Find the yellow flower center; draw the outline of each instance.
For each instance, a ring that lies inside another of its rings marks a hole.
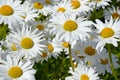
[[[82,74],[80,78],[80,80],[89,80],[89,78],[87,74]]]
[[[70,32],[76,30],[78,27],[77,23],[75,21],[71,20],[67,20],[64,24],[63,28],[65,28],[63,29]]]
[[[45,3],[48,4],[52,4],[50,0],[45,0]]]
[[[27,49],[29,49],[33,47],[34,43],[35,42],[31,41],[33,40],[27,37],[25,38],[23,38],[21,42],[21,44],[22,48]]]
[[[12,50],[15,51],[17,50],[17,48],[15,44],[12,44],[11,47]]]
[[[64,42],[62,43],[63,47],[68,48],[69,47],[69,43],[68,42]]]
[[[66,9],[63,7],[59,7],[57,11],[58,12],[65,12]]]
[[[0,7],[0,14],[4,16],[9,16],[13,14],[14,12],[13,8],[11,6],[7,5],[4,5]]]
[[[94,0],[97,2],[101,2],[103,0]]]
[[[54,48],[52,44],[48,44],[47,46],[49,51],[51,52],[55,49]]]
[[[36,9],[42,9],[44,6],[42,3],[38,2],[34,2],[33,7]]]
[[[86,47],[84,51],[87,55],[92,56],[96,54],[96,50],[90,46]]]
[[[100,37],[107,38],[112,37],[114,34],[114,32],[112,28],[107,28],[109,27],[105,28],[101,31],[100,35],[102,36]]]
[[[72,0],[71,2],[73,9],[76,9],[80,7],[81,5],[80,1],[76,0]]]
[[[44,30],[44,26],[42,25],[38,25],[35,27],[39,29],[37,30]]]
[[[104,65],[108,64],[109,60],[108,62],[108,59],[100,59],[100,63]]]
[[[92,0],[88,0],[88,2],[92,2]]]
[[[120,15],[117,13],[112,13],[112,17],[115,19],[119,17],[120,17]]]
[[[45,52],[44,51],[41,55],[42,58],[46,58],[47,57],[47,53]]]
[[[23,73],[22,69],[20,67],[15,66],[11,67],[8,71],[8,75],[12,78],[19,78]]]

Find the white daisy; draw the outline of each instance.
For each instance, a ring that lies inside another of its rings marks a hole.
[[[17,45],[18,46],[20,47],[18,49],[19,53],[19,57],[23,57],[28,59],[32,58],[37,57],[37,54],[41,54],[41,50],[44,50],[41,48],[45,47],[44,42],[43,44],[44,40],[44,36],[42,32],[37,33],[37,29],[36,28],[33,32],[31,29],[32,28],[27,25],[23,25],[22,28],[22,30],[18,29],[16,30],[18,31],[12,31],[10,38],[11,37],[13,41],[10,41],[13,43]]]
[[[65,0],[63,1],[62,1],[54,5],[51,10],[52,12],[53,16],[58,13],[60,12],[67,13],[71,13],[72,11],[73,10],[69,0]]]
[[[98,19],[96,19],[96,23],[93,25],[96,27],[96,31],[98,35],[98,38],[96,39],[98,42],[96,49],[101,48],[101,51],[103,49],[106,44],[106,43],[114,45],[116,48],[118,46],[117,41],[119,41],[120,35],[120,27],[119,29],[120,21],[118,19],[114,21],[112,18],[108,21],[106,19],[104,23]]]
[[[104,48],[100,53],[100,51],[96,49],[97,43],[97,42],[90,40],[85,41],[87,42],[81,42],[77,43],[81,46],[79,46],[80,53],[76,55],[80,56],[84,56],[85,62],[89,63],[87,62],[89,62],[91,66],[98,63],[99,61],[99,55],[98,54],[106,52],[106,51]]]
[[[55,34],[57,39],[62,41],[69,42],[71,44],[74,40],[78,40],[85,41],[87,37],[90,37],[88,33],[89,32],[91,32],[91,29],[87,27],[89,26],[93,23],[92,22],[87,20],[88,19],[86,19],[82,17],[76,18],[76,16],[72,14],[68,14],[60,13],[50,19],[50,24],[48,26],[52,28],[51,31],[54,35]]]
[[[72,76],[66,77],[66,79],[64,80],[98,80],[99,79],[98,75],[95,70],[94,68],[90,67],[87,66],[81,63],[79,63],[77,67],[76,67],[74,71],[71,70],[68,72],[72,74]]]
[[[115,19],[120,18],[120,11],[119,7],[112,6],[112,8],[106,8],[108,9],[104,10],[104,14],[105,18],[109,20],[111,17],[111,15],[113,19]]]
[[[95,0],[96,4],[95,4],[97,8],[98,8],[102,7],[103,9],[107,6],[111,4],[108,3],[112,1],[110,0]]]
[[[60,52],[62,51],[61,48],[57,47],[56,48],[57,44],[53,41],[47,41],[49,42],[45,45],[47,45],[48,55],[51,57],[53,57],[57,59],[57,58],[61,53]]]
[[[88,2],[88,0],[70,0],[71,2],[71,4],[73,8],[73,12],[78,15],[81,13],[85,13],[90,11],[91,9],[91,7],[89,7]]]
[[[31,4],[33,7],[33,8],[37,10],[37,12],[42,14],[46,16],[49,14],[50,14],[50,12],[51,6],[47,5],[44,4],[44,1],[36,0],[30,0]]]
[[[3,80],[35,80],[34,74],[37,72],[32,68],[33,66],[33,64],[29,61],[22,61],[17,58],[13,58],[9,56],[8,57],[7,55],[6,60],[0,60],[0,62],[3,64],[0,64],[0,70],[1,68],[0,73],[0,79]]]
[[[10,26],[17,25],[22,22],[23,22],[23,18],[22,20],[21,16],[25,16],[24,15],[21,9],[20,10],[20,5],[21,1],[19,0],[0,0],[0,25],[1,23],[8,24]]]
[[[112,71],[110,67],[110,61],[108,57],[108,53],[106,52],[104,53],[103,53],[99,55],[100,57],[99,59],[99,63],[95,65],[96,69],[96,70],[99,74],[103,74],[103,76],[106,72],[107,70],[107,72],[112,74]],[[118,69],[119,65],[117,62],[118,60],[116,56],[111,53],[112,54],[112,58],[113,64],[115,69]]]
[[[51,34],[50,35],[49,30],[48,26],[49,22],[46,20],[44,21],[31,21],[31,23],[30,24],[33,29],[38,29],[38,33],[40,32],[44,32],[43,33],[47,39]]]
[[[30,2],[27,1],[27,0],[21,5],[21,10],[24,12],[24,16],[20,16],[25,20],[23,21],[27,22],[31,20],[34,20],[34,18],[38,17],[37,9],[36,11],[33,7],[34,6],[31,6]]]

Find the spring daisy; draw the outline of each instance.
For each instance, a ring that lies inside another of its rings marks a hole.
[[[47,45],[46,43],[47,47],[48,55],[51,57],[53,57],[57,59],[57,57],[60,55],[58,54],[62,54],[59,52],[63,51],[60,49],[62,48],[56,47],[57,45],[53,40],[52,41],[48,41]]]
[[[71,44],[71,42],[75,41],[73,40],[78,40],[85,41],[87,37],[90,37],[88,33],[89,32],[91,32],[91,29],[87,27],[89,26],[93,23],[92,22],[87,20],[88,19],[86,19],[82,17],[76,18],[76,16],[72,14],[68,14],[60,13],[50,19],[50,24],[48,26],[52,28],[51,31],[52,33],[56,35],[55,37],[59,40],[63,41],[68,42]]]
[[[25,20],[23,21],[27,22],[31,20],[34,20],[34,18],[38,17],[37,9],[36,11],[33,7],[34,6],[31,6],[30,2],[26,1],[21,5],[21,9],[24,13],[24,16],[20,16]]]
[[[71,1],[72,9],[73,7],[73,12],[78,15],[80,14],[78,13],[85,13],[91,10],[91,9],[88,5],[88,0],[69,0]]]
[[[73,72],[70,68],[69,74],[70,73],[73,75],[65,78],[67,79],[64,80],[98,80],[99,79],[98,75],[95,70],[94,68],[90,67],[87,66],[81,63],[79,63]]]
[[[80,43],[79,50],[80,48],[80,53],[76,55],[80,56],[84,56],[85,62],[89,62],[91,66],[98,63],[99,61],[99,55],[98,54],[106,52],[106,51],[104,48],[100,53],[100,51],[96,49],[97,43],[97,42],[92,40],[88,40],[85,42],[80,42],[79,45]]]
[[[98,8],[102,7],[104,10],[105,6],[111,5],[108,3],[112,1],[110,0],[95,0],[96,4],[97,9]]]
[[[112,74],[112,72],[110,66],[110,61],[108,57],[108,53],[106,52],[101,54],[100,53],[99,63],[95,65],[96,69],[96,70],[99,74],[103,74],[103,76],[106,72],[107,70],[107,72]],[[113,64],[115,69],[118,69],[119,65],[117,62],[118,60],[116,56],[111,53],[112,54],[112,58]]]
[[[35,80],[35,79],[34,75],[36,71],[32,68],[33,66],[33,64],[29,61],[22,61],[17,58],[13,58],[13,57],[8,56],[7,55],[6,60],[0,60],[0,62],[3,64],[0,64],[0,70],[1,68],[0,73],[0,79],[3,80]]]
[[[109,9],[104,10],[104,14],[105,18],[109,20],[112,15],[113,20],[114,19],[120,18],[120,11],[119,7],[112,6],[112,8],[107,8]]]
[[[107,20],[106,19],[104,23],[98,19],[96,19],[96,23],[93,25],[96,27],[96,31],[98,35],[98,38],[96,39],[98,42],[98,43],[96,47],[98,49],[99,48],[103,49],[106,44],[106,43],[114,45],[116,48],[118,46],[117,41],[119,41],[120,35],[120,27],[119,29],[120,21],[118,19],[114,21],[112,17],[109,21]]]
[[[18,46],[19,46],[18,50],[19,52],[19,56],[22,57],[29,59],[32,58],[37,57],[37,54],[41,54],[41,51],[44,46],[45,48],[44,42],[43,44],[44,40],[44,35],[41,33],[43,32],[37,33],[37,29],[36,28],[33,32],[31,28],[31,27],[28,26],[28,25],[24,25],[23,24],[22,29],[17,29],[17,31],[12,31],[11,36],[9,37],[11,37],[13,41],[10,42],[13,43],[17,45]]]
[[[37,29],[39,34],[40,31],[41,32],[46,36],[44,37],[48,38],[50,35],[48,26],[49,22],[46,20],[44,21],[31,21],[31,23],[30,24],[33,29]]]
[[[60,12],[67,13],[71,13],[73,9],[72,8],[69,0],[65,0],[63,1],[62,1],[56,4],[52,7],[52,13],[53,15],[59,13]]]
[[[42,14],[46,16],[50,13],[50,10],[51,6],[47,5],[44,4],[44,1],[36,0],[30,0],[31,4],[36,11],[37,9],[37,12]]]
[[[1,23],[8,24],[10,26],[17,25],[19,23],[23,22],[23,18],[22,20],[21,16],[25,16],[24,15],[21,9],[20,10],[20,5],[21,1],[19,0],[0,0],[0,25]]]

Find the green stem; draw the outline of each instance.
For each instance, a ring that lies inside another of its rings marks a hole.
[[[113,77],[114,75],[115,80],[118,80],[114,67],[112,59],[112,56],[110,52],[111,52],[110,45],[107,45],[108,54],[110,62],[110,66],[112,71]]]
[[[74,64],[72,60],[72,56],[71,49],[71,45],[69,43],[69,54],[70,62],[73,72],[74,70]]]

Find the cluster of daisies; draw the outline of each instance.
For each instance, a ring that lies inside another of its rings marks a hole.
[[[25,1],[19,0],[0,0],[0,24],[3,25],[8,25],[8,27],[10,31],[5,40],[0,41],[1,45],[0,46],[0,80],[35,80],[34,74],[35,76],[36,71],[33,67],[34,63],[37,62],[41,62],[46,61],[50,58],[56,58],[56,60],[64,49],[66,55],[68,55],[69,56],[65,58],[70,58],[69,55],[71,52],[72,60],[74,63],[74,70],[70,67],[69,73],[71,73],[71,76],[66,77],[66,80],[98,80],[100,79],[98,75],[99,74],[103,74],[103,75],[107,72],[112,74],[112,72],[110,66],[110,60],[108,57],[108,52],[106,48],[105,49],[106,44],[111,44],[116,47],[118,46],[118,42],[120,39],[120,19],[119,21],[120,13],[120,8],[115,6],[110,7],[106,8],[106,6],[109,6],[112,1],[113,0],[23,0]],[[99,10],[100,8],[104,9],[104,21],[99,20],[101,19],[96,19],[95,22],[91,21],[90,18],[91,15],[94,10]],[[117,62],[118,60],[116,56],[111,53],[112,55],[113,64],[115,69],[117,69],[119,65]],[[38,19],[41,15],[47,16],[46,20],[42,20]],[[3,48],[4,45],[7,49],[3,50],[2,46]]]

